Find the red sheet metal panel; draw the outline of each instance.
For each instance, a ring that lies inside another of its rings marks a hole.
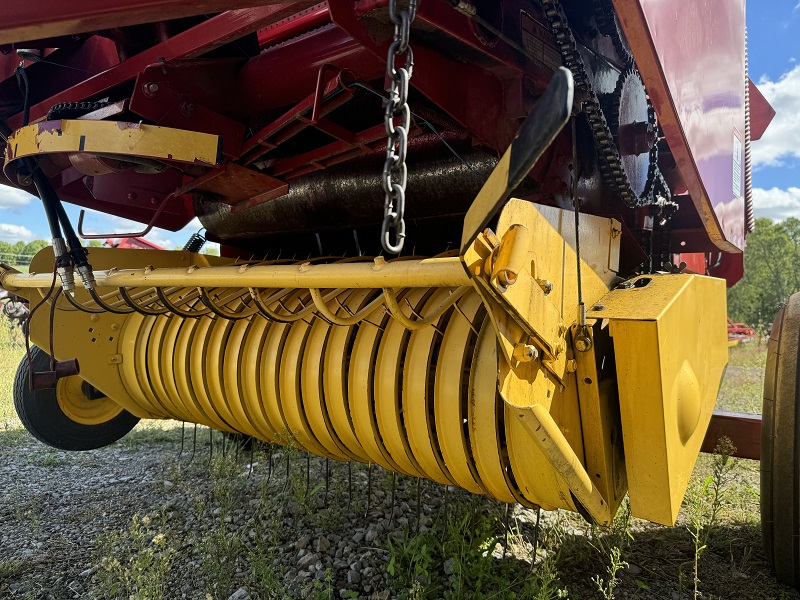
[[[276,4],[280,0],[124,0],[38,0],[34,2],[3,1],[2,16],[0,23],[0,44],[25,41],[94,31],[143,23],[155,22],[182,17],[213,13],[259,5]]]
[[[100,94],[117,85],[134,78],[149,65],[164,61],[187,59],[194,58],[284,18],[299,10],[312,4],[314,0],[298,0],[297,2],[280,4],[251,9],[233,10],[218,15],[198,25],[146,50],[115,66],[55,95],[50,98],[31,107],[30,114],[32,122],[46,115],[50,107],[57,103],[81,101],[87,98]],[[13,130],[21,125],[21,117],[19,113],[6,121]]]
[[[755,141],[760,139],[776,114],[774,109],[765,98],[752,80],[748,80],[750,99],[751,133],[751,140]]]
[[[679,169],[711,239],[720,249],[735,252],[744,248],[744,94],[745,0],[613,0],[647,88],[659,116],[660,122]]]

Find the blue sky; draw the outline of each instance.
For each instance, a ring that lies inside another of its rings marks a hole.
[[[748,22],[750,57],[750,75],[776,110],[777,115],[764,137],[753,145],[753,173],[754,199],[757,216],[781,219],[791,216],[800,217],[800,0],[749,0],[748,5]],[[49,238],[43,212],[37,200],[20,191],[0,186],[0,240],[11,241]],[[142,225],[99,213],[89,213],[85,225],[86,232],[100,233],[139,230]],[[191,233],[199,230],[199,222],[195,220],[181,232],[156,230],[147,237],[154,242],[171,249],[184,243]],[[77,223],[79,209],[67,203],[67,210],[73,221]]]

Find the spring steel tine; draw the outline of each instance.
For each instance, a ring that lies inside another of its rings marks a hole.
[[[352,500],[352,463],[348,461],[347,465],[348,469],[348,509],[350,508]]]
[[[209,427],[209,464],[210,466],[213,459],[213,429]]]
[[[391,501],[390,528],[394,525],[395,506],[396,479],[396,472],[392,470],[391,495]]]
[[[419,532],[420,521],[421,511],[421,497],[420,493],[421,489],[421,478],[418,478],[416,488],[416,518],[415,533]]]
[[[504,536],[503,551],[502,558],[505,559],[507,551],[508,546],[509,528],[509,504],[506,502],[505,506],[503,526],[504,528]]]
[[[235,450],[235,454],[234,459],[235,462],[238,466],[241,445],[239,440],[234,438],[233,442]]]
[[[267,477],[265,485],[269,484],[271,478],[273,467],[273,448],[271,444],[267,444],[267,450],[269,455],[268,464],[268,470]]]
[[[228,436],[226,436],[223,432],[222,439],[222,458],[225,459],[226,457],[226,452],[227,440]]]
[[[534,529],[534,536],[532,554],[530,568],[530,572],[532,572],[537,558],[539,536],[540,522],[541,507],[537,506],[537,514],[536,521]]]
[[[179,455],[178,454],[178,459],[179,461],[183,453],[184,447],[185,426],[185,422],[181,421],[181,437]]]
[[[449,521],[449,498],[450,486],[445,484],[444,505],[444,509],[445,529],[446,531],[446,526]]]
[[[288,488],[289,483],[290,467],[290,455],[288,451],[286,454],[286,466],[285,481],[283,491],[284,493]]]
[[[444,523],[442,527],[441,543],[444,543],[445,537],[447,532],[447,528],[449,513],[449,485],[444,485]]]
[[[192,449],[191,454],[189,459],[189,463],[190,465],[193,461],[195,454],[196,450],[197,438],[197,424],[194,424],[193,434]]]
[[[326,457],[325,460],[325,487],[324,504],[327,508],[328,493],[330,485],[330,459]]]
[[[373,464],[371,461],[368,465],[368,481],[367,500],[365,516],[368,516],[370,510],[371,500],[371,495],[372,473],[372,468]]]
[[[309,497],[310,485],[310,458],[311,454],[308,452],[306,452],[306,484],[305,497],[306,501]]]
[[[249,462],[248,478],[251,476],[253,469],[254,451],[256,443],[255,439],[251,439],[250,447]]]

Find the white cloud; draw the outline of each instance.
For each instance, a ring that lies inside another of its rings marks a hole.
[[[800,146],[797,142],[800,137],[800,65],[796,65],[777,81],[772,81],[765,76],[760,79],[758,85],[759,89],[775,110],[776,115],[761,139],[753,143],[752,152],[754,166],[781,166],[784,160],[790,158],[800,158]]]
[[[791,217],[800,218],[800,188],[796,187],[791,187],[787,189],[782,189],[774,187],[770,189],[753,188],[753,197],[755,212],[757,217],[765,217],[779,221]]]
[[[20,189],[2,185],[0,185],[0,209],[17,208],[28,205],[35,197]]]
[[[33,241],[36,237],[31,230],[23,226],[5,223],[0,223],[0,240],[11,242],[23,241],[27,243]]]

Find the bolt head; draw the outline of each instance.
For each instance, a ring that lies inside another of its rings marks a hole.
[[[585,336],[579,336],[575,338],[574,343],[575,349],[580,352],[586,352],[591,349],[592,344],[591,339]]]
[[[519,343],[514,346],[513,357],[520,362],[529,362],[537,359],[539,355],[538,349],[534,346],[530,344]]]

